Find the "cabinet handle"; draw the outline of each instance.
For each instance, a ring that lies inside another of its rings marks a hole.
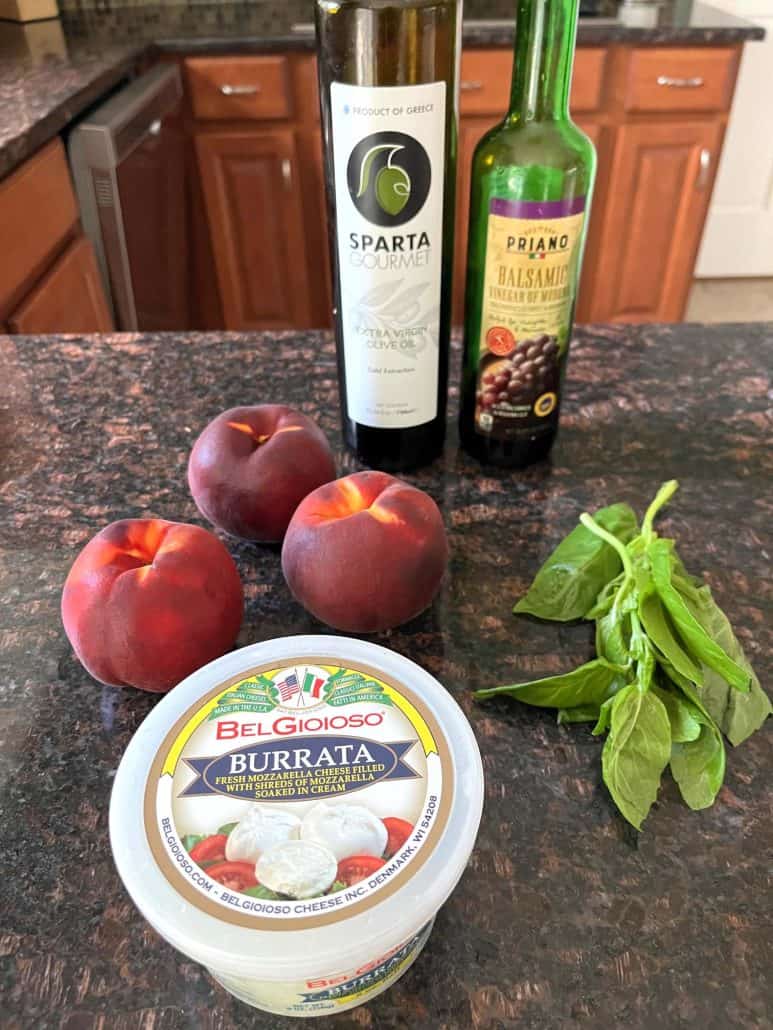
[[[226,96],[253,96],[260,92],[260,87],[257,85],[233,85],[225,84],[220,86],[220,92]]]
[[[286,158],[281,161],[281,172],[286,187],[291,189],[292,183],[292,168],[291,161]]]
[[[711,151],[705,147],[701,149],[699,157],[699,168],[696,180],[696,187],[701,190],[705,189],[709,182],[711,162]]]
[[[657,76],[657,83],[659,86],[675,88],[701,88],[704,84],[704,79],[700,76],[685,78],[675,77],[664,75]]]
[[[483,83],[478,80],[462,80],[460,83],[460,90],[464,92],[473,92],[483,90]]]

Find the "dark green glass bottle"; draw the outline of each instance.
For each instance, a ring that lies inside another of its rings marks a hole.
[[[346,444],[368,466],[398,472],[433,461],[442,450],[445,433],[455,198],[459,45],[461,30],[461,0],[315,0],[320,86],[343,434]]]
[[[560,402],[595,171],[595,150],[589,138],[569,119],[568,102],[576,35],[578,0],[517,0],[516,36],[510,108],[504,120],[486,134],[474,152],[472,165],[460,436],[465,449],[483,461],[508,466],[524,465],[548,455],[557,431]]]

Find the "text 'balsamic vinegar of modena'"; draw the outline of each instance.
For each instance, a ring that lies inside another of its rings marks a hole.
[[[441,452],[444,440],[448,370],[458,107],[458,70],[462,0],[316,0],[320,84],[342,417],[345,441],[364,463],[395,472],[430,462]]]
[[[568,109],[579,0],[517,0],[514,62],[510,108],[504,120],[484,136],[475,151],[472,162],[460,434],[464,448],[483,461],[508,466],[522,466],[546,456],[555,438],[595,170],[595,150],[589,138],[571,121]]]

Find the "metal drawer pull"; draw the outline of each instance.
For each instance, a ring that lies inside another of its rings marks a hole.
[[[710,174],[711,160],[711,151],[706,148],[702,148],[700,152],[699,161],[699,169],[696,181],[696,187],[701,190],[705,189],[708,184]]]
[[[700,76],[685,78],[674,77],[663,75],[657,76],[657,85],[662,86],[676,88],[701,88],[704,84],[704,79]]]
[[[292,167],[289,159],[286,158],[281,161],[281,171],[285,186],[290,187],[292,186]]]
[[[462,80],[460,83],[460,90],[468,92],[479,91],[483,89],[483,82],[476,80]]]
[[[226,96],[253,96],[260,92],[260,87],[256,85],[233,85],[225,84],[220,87],[220,92]]]

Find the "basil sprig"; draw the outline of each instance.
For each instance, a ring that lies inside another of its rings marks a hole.
[[[475,696],[481,700],[503,694],[534,706],[557,708],[559,723],[594,722],[593,734],[606,734],[602,755],[602,777],[622,815],[639,830],[658,794],[662,772],[668,764],[686,805],[695,810],[712,805],[723,782],[726,762],[723,734],[736,746],[758,729],[773,709],[727,619],[712,597],[710,589],[686,571],[671,540],[657,536],[653,524],[658,511],[678,489],[676,480],[662,485],[639,526],[630,507],[620,503],[580,517],[580,524],[562,541],[540,569],[527,594],[513,610],[556,621],[595,619],[597,658],[570,672],[525,683],[479,690]]]

